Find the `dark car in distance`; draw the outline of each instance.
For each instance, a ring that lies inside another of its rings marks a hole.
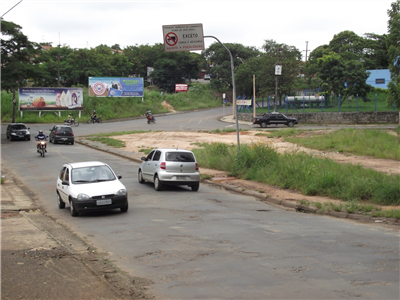
[[[49,137],[49,141],[55,144],[60,142],[65,143],[70,143],[72,146],[74,143],[74,135],[73,131],[71,127],[66,125],[56,125],[51,129],[50,130]]]
[[[273,112],[269,113],[265,113],[261,118],[258,117],[254,118],[254,120],[253,124],[256,124],[263,128],[265,128],[270,125],[285,125],[289,127],[293,127],[294,125],[299,123],[298,122],[296,118],[294,118],[288,117],[281,113],[277,112]]]
[[[21,123],[12,123],[8,125],[6,131],[6,135],[7,139],[10,139],[10,141],[22,139],[23,140],[27,140],[28,142],[31,138],[29,130],[31,128],[28,128],[25,124]]]

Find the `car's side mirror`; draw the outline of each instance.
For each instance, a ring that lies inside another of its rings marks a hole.
[[[122,179],[122,176],[120,175],[116,177],[119,179]]]
[[[147,161],[147,158],[145,157],[141,157],[142,162],[143,161]]]
[[[64,180],[62,181],[62,185],[66,185],[69,186],[69,182]]]

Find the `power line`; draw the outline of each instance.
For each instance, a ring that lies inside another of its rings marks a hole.
[[[13,9],[15,7],[20,3],[24,0],[22,0],[16,4],[5,13],[0,17],[3,18],[3,16]]]

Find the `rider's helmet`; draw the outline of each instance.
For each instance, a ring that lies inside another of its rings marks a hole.
[[[93,114],[94,113],[97,111],[93,110]]]
[[[43,130],[39,130],[39,134],[43,134]]]
[[[69,113],[70,116],[72,116],[72,113]]]

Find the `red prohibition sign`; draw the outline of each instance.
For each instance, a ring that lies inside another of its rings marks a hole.
[[[170,46],[174,46],[176,45],[178,41],[178,37],[175,33],[171,32],[167,33],[167,34],[165,38],[165,42]]]

